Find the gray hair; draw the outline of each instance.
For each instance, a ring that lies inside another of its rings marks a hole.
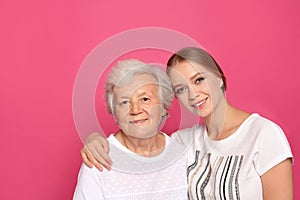
[[[109,74],[108,74],[105,85],[105,90],[106,104],[108,112],[112,114],[114,113],[113,95],[113,91],[114,87],[119,85],[123,85],[127,83],[132,79],[135,74],[148,74],[153,76],[157,80],[158,88],[158,95],[161,103],[166,110],[170,107],[174,95],[169,77],[167,76],[165,72],[158,68],[157,65],[151,64],[147,64],[135,59],[126,60],[120,61],[114,66]]]

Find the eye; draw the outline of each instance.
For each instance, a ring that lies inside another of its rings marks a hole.
[[[127,100],[125,100],[121,102],[120,105],[126,105],[130,102]]]
[[[195,84],[198,85],[205,79],[203,77],[199,77],[201,78],[197,78],[195,81]]]
[[[186,92],[186,87],[183,87],[179,88],[175,90],[176,94],[182,94],[185,90]]]
[[[150,98],[146,97],[144,97],[140,100],[142,100],[142,102],[146,102],[150,101]]]

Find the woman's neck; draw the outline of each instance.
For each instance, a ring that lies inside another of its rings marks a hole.
[[[233,134],[240,126],[245,120],[246,118],[250,116],[250,113],[243,111],[232,106],[226,101],[224,101],[223,105],[218,106],[210,116],[204,119],[205,124],[206,124],[208,135],[212,140],[221,140],[226,138]]]
[[[114,134],[118,141],[128,149],[133,152],[140,155],[148,157],[159,155],[163,150],[165,146],[165,136],[161,133],[159,133],[155,135],[148,138],[138,138],[127,135],[121,130]]]

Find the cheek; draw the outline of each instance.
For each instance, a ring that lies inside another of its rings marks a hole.
[[[220,88],[219,82],[217,81],[211,81],[211,83],[209,84],[211,84],[213,88]]]
[[[179,99],[180,104],[186,107],[190,107],[188,105],[189,103],[187,94],[184,94],[177,96],[178,101]]]
[[[160,119],[163,114],[164,114],[165,110],[162,105],[158,104],[154,105],[153,105],[148,109],[148,113],[152,116],[151,117],[155,119],[157,118]]]
[[[216,92],[216,90],[220,89],[218,86],[216,81],[208,80],[203,84],[203,86],[201,88],[202,91],[206,93],[210,93],[211,94]]]
[[[114,117],[119,123],[124,122],[126,119],[128,115],[127,116],[127,111],[124,110],[119,108],[116,108],[115,110]]]

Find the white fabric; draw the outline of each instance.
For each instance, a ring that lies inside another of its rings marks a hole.
[[[127,166],[127,171],[123,169],[114,168],[110,171],[105,170],[101,172],[94,167],[91,169],[83,164],[80,170],[77,184],[74,195],[73,200],[100,200],[104,199],[109,200],[126,200],[141,199],[148,200],[152,199],[161,200],[182,200],[187,199],[186,163],[186,156],[177,156],[177,159],[172,161],[171,164],[149,170],[142,173],[139,172],[134,169],[130,170]],[[139,168],[145,168],[154,163],[161,163],[169,156],[170,152],[166,150],[173,145],[167,145],[167,144],[172,143],[167,135],[165,135],[166,138],[166,148],[160,155],[152,157],[144,157],[137,155],[130,151],[125,147],[111,134],[108,139],[111,148],[116,147],[109,155],[113,158],[114,165],[119,162],[121,164],[127,165],[126,162],[129,159],[138,160]],[[134,163],[134,161],[129,161],[129,163]],[[133,165],[131,167],[133,168],[137,165]],[[118,148],[119,152],[115,150]]]
[[[109,141],[111,145],[113,145],[119,149],[127,153],[129,153],[133,155],[133,156],[135,155],[141,159],[146,158],[146,160],[147,160],[154,158],[159,159],[160,156],[156,156],[151,158],[152,157],[146,157],[140,156],[131,151],[119,142],[113,134],[111,134],[108,139],[108,141]],[[165,133],[161,133],[165,136],[165,146],[167,147],[169,145],[171,138],[167,135]]]
[[[189,192],[192,196],[189,199],[220,199],[227,199],[258,200],[263,199],[262,194],[262,186],[260,176],[277,164],[288,158],[292,158],[291,150],[287,140],[283,132],[279,126],[267,119],[262,117],[257,114],[251,114],[242,124],[234,134],[222,140],[216,141],[210,140],[207,135],[206,129],[204,125],[196,125],[189,129],[185,129],[177,132],[172,136],[188,147],[188,174]]]

